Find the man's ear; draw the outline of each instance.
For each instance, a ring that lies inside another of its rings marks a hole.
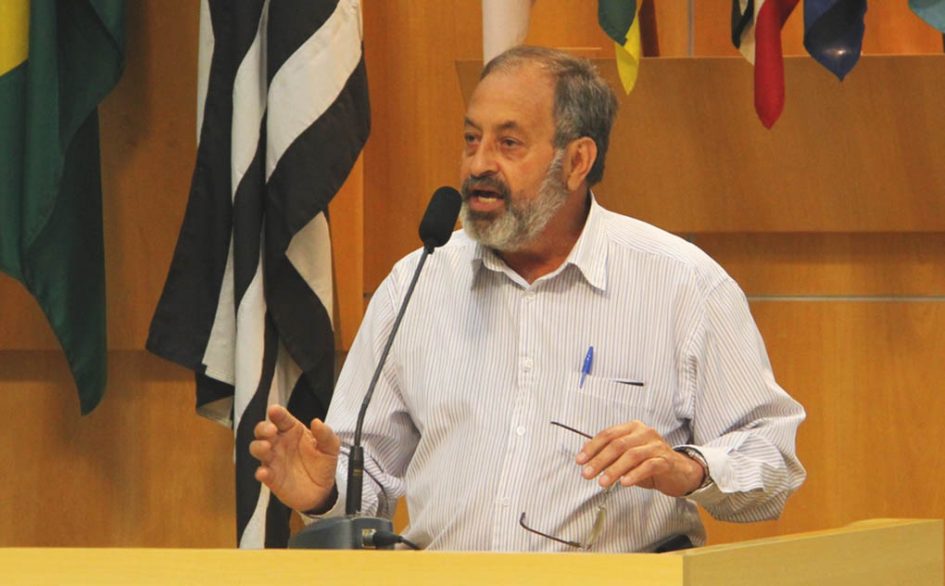
[[[596,144],[590,137],[581,137],[570,142],[566,148],[564,171],[567,188],[571,191],[577,190],[585,180],[596,160],[598,152]]]

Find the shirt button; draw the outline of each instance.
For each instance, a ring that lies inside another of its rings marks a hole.
[[[503,497],[498,499],[498,503],[500,506],[507,507],[510,505],[510,499],[506,497]]]
[[[522,363],[523,365],[524,370],[529,371],[532,369],[534,364],[532,359],[530,358],[525,358]]]
[[[521,426],[517,427],[516,432],[519,436],[523,436],[526,432],[526,428],[524,426]]]
[[[525,298],[526,300],[530,300],[534,299],[535,295],[536,295],[534,290],[529,290],[525,292]]]

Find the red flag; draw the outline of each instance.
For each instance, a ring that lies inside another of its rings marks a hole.
[[[784,104],[784,82],[781,31],[789,16],[797,4],[799,0],[733,0],[732,19],[732,41],[749,62],[754,63],[755,106],[758,116],[767,128],[771,128],[781,114]]]
[[[755,38],[755,67],[754,71],[755,91],[755,109],[765,127],[771,128],[783,111],[785,96],[783,57],[781,39],[781,31],[786,21],[797,4],[799,0],[765,0],[756,9]]]

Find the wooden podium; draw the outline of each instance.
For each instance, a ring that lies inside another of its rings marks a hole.
[[[668,586],[827,584],[833,586],[907,584],[911,586],[943,585],[943,520],[869,520],[838,529],[715,546],[665,554],[534,554],[278,550],[90,549],[0,548],[0,584],[278,584],[285,586],[308,584],[402,584],[411,586],[453,584],[602,585],[606,584]]]

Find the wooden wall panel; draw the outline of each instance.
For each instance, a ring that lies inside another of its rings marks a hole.
[[[5,470],[0,502],[0,546],[44,546],[229,547],[235,543],[234,473],[231,430],[194,416],[193,375],[141,351],[109,353],[110,391],[92,415],[80,418],[78,404],[64,357],[56,351],[0,351],[0,407],[10,415],[0,430],[0,469]]]
[[[443,184],[456,185],[458,176],[463,107],[453,61],[460,56],[481,56],[481,23],[477,2],[446,0],[435,2],[416,2],[408,0],[365,0],[364,6],[365,52],[372,98],[372,134],[365,151],[365,291],[373,291],[397,259],[420,245],[417,228],[428,200],[435,189]]]
[[[659,48],[659,56],[667,57],[690,56],[690,44],[694,45],[690,38],[692,33],[688,6],[689,2],[663,2],[653,1]]]
[[[610,51],[613,43],[600,28],[597,21],[597,11],[595,6],[589,7],[586,0],[554,0],[550,2],[534,2],[532,10],[529,31],[525,40],[528,44],[566,48],[582,48],[596,51],[605,48]],[[476,56],[481,58],[481,54]]]
[[[941,33],[926,23],[909,10],[907,2],[870,2],[865,18],[866,30],[863,49],[864,54],[876,55],[881,54],[941,54],[943,50],[943,37]]]
[[[198,0],[172,4],[149,1],[127,11],[127,64],[119,84],[101,105],[102,164],[108,293],[109,348],[126,350],[143,348],[152,312],[160,295],[183,215],[193,168],[196,144],[196,46],[199,17]]]
[[[59,348],[58,343],[41,310],[33,297],[28,294],[22,284],[5,274],[0,273],[0,349],[11,349],[34,350]]]
[[[941,358],[945,353],[945,302],[800,302],[754,302],[751,307],[767,344],[777,380],[806,407],[809,416],[799,433],[797,450],[810,476],[799,492],[791,499],[780,521],[751,525],[709,523],[712,543],[740,540],[760,536],[838,527],[859,519],[883,517],[920,518],[945,518],[945,472],[928,451],[945,444],[945,428],[940,421],[945,409],[945,395],[940,392],[943,373]]]
[[[694,234],[687,237],[722,264],[730,274],[750,296],[832,296],[836,297],[869,296],[886,298],[945,296],[945,234],[885,233],[797,233],[791,234],[745,233],[739,234]]]
[[[364,182],[363,169],[363,154],[358,160],[349,177],[338,193],[329,204],[329,216],[332,244],[332,257],[334,277],[334,312],[333,325],[335,329],[336,351],[348,351],[360,325],[364,309],[363,295],[364,287]]]
[[[607,176],[598,191],[613,209],[641,218],[676,232],[765,232],[941,231],[945,226],[945,172],[932,162],[945,148],[945,116],[931,90],[940,76],[945,84],[945,56],[862,59],[859,76],[839,85],[809,58],[791,58],[785,63],[788,100],[782,117],[771,131],[764,129],[753,112],[751,72],[741,61],[724,59],[647,61],[636,90],[623,103],[624,113],[616,125],[610,163],[623,166],[624,172]]]

